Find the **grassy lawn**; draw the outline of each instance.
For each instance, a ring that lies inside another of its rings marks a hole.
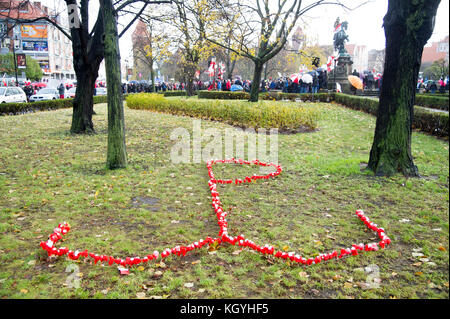
[[[200,238],[217,236],[219,228],[211,205],[206,164],[172,164],[169,154],[174,142],[169,139],[173,128],[182,127],[192,133],[193,118],[125,109],[129,166],[126,170],[110,171],[105,170],[106,144],[106,105],[96,105],[94,121],[98,134],[89,136],[73,136],[68,133],[71,117],[70,109],[0,118],[0,298],[357,298],[449,298],[449,143],[421,133],[412,133],[412,154],[423,178],[377,178],[361,170],[368,161],[375,124],[375,117],[332,104],[313,104],[320,112],[319,128],[316,132],[278,135],[279,161],[284,171],[276,178],[251,184],[218,186],[224,209],[228,210],[229,234],[242,234],[258,243],[269,243],[281,249],[297,252],[307,257],[345,247],[354,243],[375,241],[375,235],[367,230],[353,212],[361,208],[371,220],[386,229],[392,243],[387,249],[306,267],[292,264],[226,244],[215,250],[199,249],[184,257],[170,256],[164,261],[130,269],[130,275],[119,275],[117,268],[62,258],[49,258],[39,245],[61,221],[68,221],[73,229],[58,245],[121,257],[142,256],[167,247],[190,243]],[[215,165],[215,177],[239,177],[253,173],[250,167]],[[224,131],[232,126],[210,121],[202,121],[202,129],[217,128]],[[74,282],[79,283],[79,288],[71,288]],[[373,281],[378,287],[365,285]]]

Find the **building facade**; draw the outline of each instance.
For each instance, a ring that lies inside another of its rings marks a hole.
[[[431,46],[425,46],[423,50],[422,59],[422,64],[426,63],[431,64],[431,63],[440,59],[445,59],[443,60],[449,61],[449,36],[446,36],[445,38],[440,41],[436,42],[432,42]]]
[[[75,79],[75,73],[73,67],[73,62],[72,45],[69,39],[51,23],[43,20],[39,20],[29,23],[17,23],[15,19],[28,20],[37,19],[41,17],[48,17],[54,21],[60,26],[68,28],[66,21],[39,2],[29,2],[23,3],[20,1],[0,0],[0,54],[5,54],[13,51],[13,46],[15,43],[15,53],[23,53],[35,59],[39,64],[44,74],[44,78],[63,79]]]

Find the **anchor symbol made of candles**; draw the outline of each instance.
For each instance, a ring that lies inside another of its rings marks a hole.
[[[281,166],[271,163],[264,163],[257,160],[248,161],[233,158],[224,160],[212,160],[207,162],[207,167],[210,179],[208,183],[212,197],[212,205],[216,214],[220,228],[218,236],[213,238],[209,237],[204,238],[185,246],[176,246],[172,248],[166,248],[161,253],[156,250],[154,252],[143,257],[129,257],[121,258],[105,255],[101,255],[85,250],[72,250],[66,247],[56,248],[55,245],[63,236],[69,232],[70,228],[69,224],[65,222],[58,225],[54,230],[47,241],[41,241],[40,246],[47,251],[49,256],[55,255],[59,256],[66,255],[72,260],[76,260],[80,258],[92,258],[95,265],[98,262],[110,265],[118,265],[123,267],[137,265],[173,255],[184,256],[189,252],[195,249],[201,248],[206,245],[219,245],[225,243],[249,248],[257,251],[263,254],[305,265],[311,265],[334,259],[340,259],[348,255],[357,255],[365,251],[376,251],[389,245],[391,242],[390,238],[386,235],[385,230],[369,220],[362,210],[357,210],[356,215],[369,229],[377,233],[380,240],[378,243],[359,244],[355,244],[350,247],[332,251],[332,252],[320,254],[313,258],[305,258],[294,252],[286,252],[275,250],[274,246],[267,244],[262,246],[245,237],[244,235],[230,236],[228,232],[227,212],[223,210],[218,191],[217,190],[217,184],[235,184],[250,183],[260,179],[268,179],[278,176],[282,171]],[[265,175],[259,175],[247,176],[243,179],[216,179],[212,170],[212,166],[217,163],[230,164],[269,166],[275,167],[276,171]]]

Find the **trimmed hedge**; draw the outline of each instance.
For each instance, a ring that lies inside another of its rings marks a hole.
[[[198,98],[201,99],[213,99],[234,100],[249,100],[250,98],[250,94],[246,92],[238,91],[240,92],[222,91],[212,91],[200,90],[202,91],[198,91]]]
[[[414,109],[413,128],[438,136],[448,136],[449,132],[449,114],[444,112],[435,112],[427,110],[419,106],[415,106]],[[334,100],[338,103],[350,108],[366,112],[376,116],[379,103],[378,99],[373,99],[338,93],[334,95]]]
[[[187,91],[179,90],[177,91],[170,91],[162,92],[165,97],[170,97],[183,96],[187,96]]]
[[[242,127],[263,128],[277,128],[281,131],[296,131],[300,129],[313,130],[317,127],[317,122],[319,114],[317,110],[313,108],[302,107],[295,105],[284,103],[273,104],[262,101],[255,103],[244,101],[212,101],[190,100],[167,99],[158,94],[152,94],[142,93],[128,96],[126,100],[128,107],[134,109],[149,110],[177,115],[191,116],[199,118],[224,122],[228,124]]]
[[[294,101],[299,100],[304,101],[325,102],[329,102],[333,98],[333,94],[323,93],[314,93],[316,94],[308,93],[293,93],[273,92],[260,93],[260,98],[267,100],[277,100],[275,101],[286,100]]]
[[[65,108],[69,108],[73,107],[73,98],[68,98],[66,99],[58,99],[46,101],[40,101],[29,103],[0,103],[0,115],[11,115],[22,114],[30,112],[42,111],[47,110],[53,110]],[[107,96],[106,95],[102,96],[94,96],[93,98],[94,104],[107,103]]]
[[[445,96],[421,95],[416,95],[415,100],[415,104],[420,106],[444,110],[449,110],[449,98]]]

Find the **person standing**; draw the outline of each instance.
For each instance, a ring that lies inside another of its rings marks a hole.
[[[65,88],[63,83],[62,82],[58,88],[58,90],[60,97],[60,99],[64,99],[65,98],[64,91],[65,93]]]

